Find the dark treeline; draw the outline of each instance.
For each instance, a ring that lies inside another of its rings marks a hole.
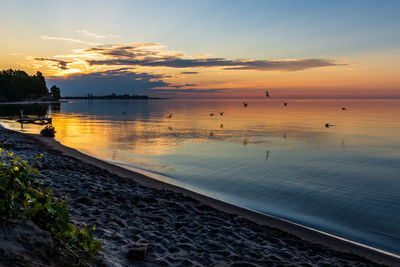
[[[7,70],[2,70],[0,73],[0,102],[9,101],[36,100],[55,100],[60,98],[60,89],[54,85],[51,89],[50,93],[47,87],[45,79],[42,74],[39,70],[35,75],[29,75],[25,72],[20,70],[15,70],[9,69]]]

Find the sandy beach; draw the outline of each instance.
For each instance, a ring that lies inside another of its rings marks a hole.
[[[103,243],[103,248],[93,265],[126,266],[267,266],[374,266],[380,264],[395,265],[400,263],[398,258],[326,235],[291,223],[236,207],[150,178],[88,156],[77,151],[63,146],[54,140],[16,132],[0,127],[0,139],[5,139],[4,148],[27,160],[31,160],[40,153],[44,154],[40,175],[54,190],[54,194],[59,197],[68,195],[68,208],[73,222],[78,225],[85,223],[89,225],[96,225],[95,237]],[[123,247],[136,242],[149,243],[149,252],[144,261],[129,260],[124,253]]]

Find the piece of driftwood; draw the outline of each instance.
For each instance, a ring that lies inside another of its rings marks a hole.
[[[136,243],[129,245],[125,246],[122,248],[122,252],[130,259],[139,260],[144,260],[147,254],[148,248],[148,244],[136,242]]]

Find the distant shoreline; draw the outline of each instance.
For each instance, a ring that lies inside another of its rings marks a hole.
[[[109,95],[105,96],[72,96],[62,97],[62,99],[78,99],[97,100],[129,100],[133,99],[138,100],[142,100],[161,99],[167,99],[169,98],[164,98],[150,97],[146,95]]]

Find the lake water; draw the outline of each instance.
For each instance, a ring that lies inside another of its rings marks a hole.
[[[400,254],[400,100],[288,100],[288,106],[283,106],[284,100],[249,100],[249,106],[244,108],[242,100],[76,100],[55,105],[0,105],[0,112],[3,124],[10,128],[21,130],[19,124],[6,120],[18,114],[21,107],[26,114],[51,115],[57,132],[56,137],[61,143],[102,159],[157,175],[170,182],[221,200],[292,221],[393,253]],[[39,133],[41,126],[26,125],[22,131]],[[336,125],[327,128],[326,123]]]

